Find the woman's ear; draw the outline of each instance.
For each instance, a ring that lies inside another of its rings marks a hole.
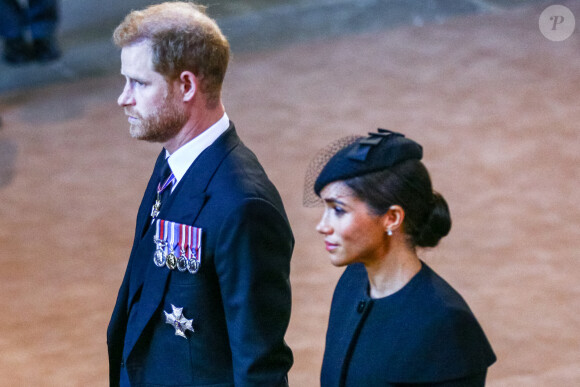
[[[397,205],[392,205],[388,210],[383,216],[383,224],[385,231],[388,235],[392,235],[392,233],[401,228],[405,217],[405,211],[401,206]]]
[[[193,98],[197,90],[197,78],[192,72],[188,71],[183,71],[180,75],[180,90],[183,96],[183,101],[189,101],[193,100]]]

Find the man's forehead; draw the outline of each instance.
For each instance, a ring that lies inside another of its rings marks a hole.
[[[122,74],[131,75],[127,73],[138,71],[142,72],[145,69],[153,70],[152,65],[152,51],[150,43],[147,41],[144,40],[125,46],[121,50],[121,70]]]

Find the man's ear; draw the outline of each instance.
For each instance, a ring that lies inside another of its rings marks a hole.
[[[194,97],[197,90],[197,83],[198,81],[196,76],[192,72],[188,71],[183,71],[180,75],[179,82],[180,90],[182,94],[184,102],[193,100]]]
[[[383,225],[385,232],[389,233],[389,231],[392,233],[398,230],[401,231],[403,223],[405,216],[405,211],[401,206],[397,205],[392,205],[388,210],[383,216]]]

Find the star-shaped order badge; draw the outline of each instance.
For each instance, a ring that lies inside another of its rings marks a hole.
[[[175,335],[180,336],[187,339],[185,332],[189,330],[194,333],[194,331],[192,324],[194,319],[187,319],[183,314],[183,308],[177,308],[172,303],[172,312],[171,314],[164,311],[166,319],[166,323],[172,325],[175,329]]]

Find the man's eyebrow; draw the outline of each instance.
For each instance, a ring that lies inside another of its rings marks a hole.
[[[148,83],[143,78],[135,77],[137,76],[132,76],[128,74],[121,72],[121,75],[125,77],[129,80],[132,81],[136,81],[140,83]]]

